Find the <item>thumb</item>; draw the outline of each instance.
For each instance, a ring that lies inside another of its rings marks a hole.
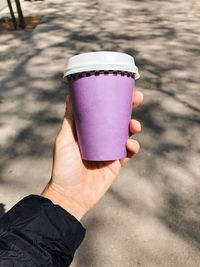
[[[70,95],[67,95],[66,100],[65,116],[65,117],[71,121],[73,120],[73,108],[71,99]]]
[[[71,98],[69,94],[66,98],[66,105],[65,114],[61,128],[60,132],[59,133],[59,137],[64,138],[69,142],[71,142],[77,140],[77,137],[76,132],[74,119],[73,112],[73,108]]]

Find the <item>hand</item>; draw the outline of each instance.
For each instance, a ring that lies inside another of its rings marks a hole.
[[[117,176],[122,166],[124,166],[139,150],[139,144],[136,140],[130,139],[127,140],[127,157],[119,160],[107,161],[90,161],[82,160],[78,144],[73,115],[72,103],[69,95],[67,99],[65,116],[62,125],[61,129],[56,139],[54,150],[54,155],[52,173],[51,179],[41,195],[44,197],[49,198],[54,204],[58,204],[65,209],[75,217],[80,220],[85,213],[95,205],[109,188]],[[134,110],[143,100],[143,94],[137,90],[133,95],[132,109]],[[130,120],[130,136],[141,131],[141,126],[139,122],[135,120]]]

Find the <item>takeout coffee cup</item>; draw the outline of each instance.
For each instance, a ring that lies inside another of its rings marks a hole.
[[[135,79],[139,78],[139,74],[133,57],[127,54],[113,51],[101,51],[97,52],[93,52],[76,55],[69,59],[68,66],[64,74],[64,80],[69,83],[70,94],[72,102],[75,123],[79,147],[81,153],[82,159],[93,161],[107,161],[121,159],[127,156],[126,142],[129,137],[129,125],[131,117],[133,89],[134,89]]]

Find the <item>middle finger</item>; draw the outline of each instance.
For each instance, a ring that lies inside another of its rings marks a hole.
[[[133,134],[137,133],[141,131],[141,125],[139,121],[133,119],[130,121],[129,128],[129,136],[131,136]]]

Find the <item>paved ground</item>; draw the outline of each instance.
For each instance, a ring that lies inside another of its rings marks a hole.
[[[1,0],[0,5],[0,11],[6,8],[7,6],[7,1],[5,0]]]
[[[141,79],[137,81],[136,88],[144,92],[145,98],[143,106],[136,111],[134,116],[142,121],[143,129],[142,134],[136,137],[141,143],[141,153],[123,168],[117,180],[103,199],[82,221],[87,230],[86,238],[77,252],[72,267],[113,267],[136,266],[149,267],[159,266],[166,267],[200,267],[200,161],[199,157],[200,149],[199,129],[200,123],[200,105],[199,76],[200,68],[198,60],[200,43],[200,5],[198,0],[143,1],[121,0],[75,0],[50,0],[41,2],[23,2],[24,14],[44,14],[41,24],[32,32],[16,32],[0,34],[0,137],[0,212],[2,213],[27,194],[34,193],[39,194],[50,176],[53,143],[60,126],[64,110],[65,95],[69,91],[62,81],[62,73],[70,56],[80,52],[103,50],[115,50],[129,53],[135,56],[137,65],[141,71]]]
[[[7,0],[1,0],[0,3],[0,12],[3,12],[0,14],[0,18],[1,18],[1,14],[4,15],[6,11],[7,13],[9,11],[8,7]],[[14,12],[16,10],[16,6],[14,2],[14,0],[11,0],[12,5]]]

